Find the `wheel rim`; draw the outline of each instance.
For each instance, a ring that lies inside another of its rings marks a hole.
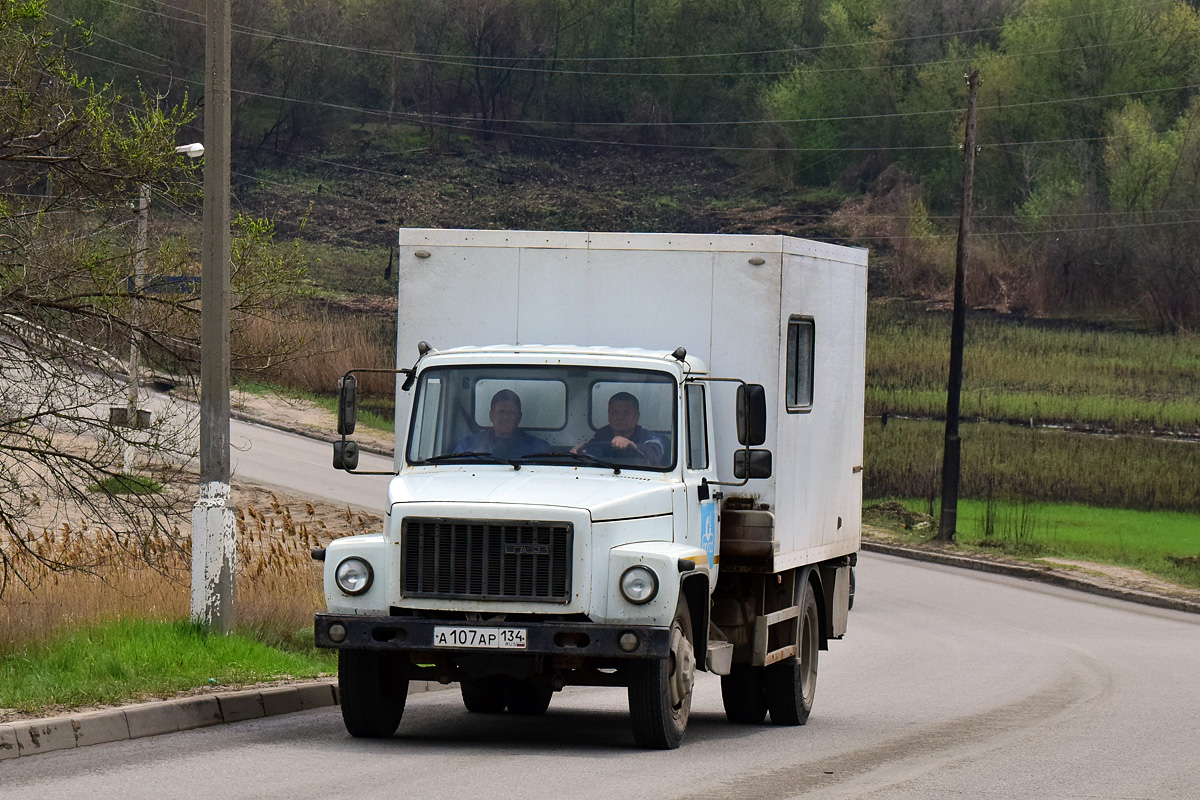
[[[806,609],[801,630],[799,677],[801,694],[805,702],[810,702],[814,694],[817,671],[817,651],[819,646],[815,616],[812,609]]]
[[[695,677],[695,663],[694,648],[677,623],[672,629],[671,648],[669,659],[669,688],[671,708],[676,717],[686,712],[686,704],[690,699]]]

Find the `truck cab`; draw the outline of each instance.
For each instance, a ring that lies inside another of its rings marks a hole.
[[[685,353],[592,347],[462,347],[423,356],[414,372],[412,413],[389,492],[383,533],[336,540],[325,550],[326,613],[317,619],[320,643],[409,656],[393,660],[398,676],[460,682],[468,707],[543,709],[553,691],[569,684],[613,684],[646,660],[667,662],[666,677],[675,686],[670,711],[676,727],[684,727],[696,665],[728,674],[733,645],[707,639],[709,599],[718,578],[717,532],[720,494],[710,443],[713,439],[708,370],[702,361]]]

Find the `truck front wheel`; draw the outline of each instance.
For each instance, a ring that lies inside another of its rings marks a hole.
[[[818,609],[811,585],[805,585],[801,602],[797,646],[797,658],[772,665],[766,671],[766,694],[772,723],[779,725],[804,725],[809,717],[815,694],[820,636]]]
[[[670,631],[670,653],[666,659],[635,662],[629,666],[631,670],[628,696],[635,740],[639,746],[654,749],[675,749],[681,743],[687,726],[692,698],[696,664],[691,619],[685,597],[681,593]]]
[[[404,712],[409,682],[399,669],[396,654],[367,650],[345,650],[339,650],[339,668],[338,675],[341,709],[346,730],[353,736],[363,738],[387,738],[396,731]]]

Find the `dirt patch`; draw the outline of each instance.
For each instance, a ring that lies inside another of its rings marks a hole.
[[[231,413],[242,419],[296,433],[313,438],[332,442],[338,439],[336,414],[311,401],[277,395],[261,395],[235,390],[231,392]],[[359,424],[352,438],[363,448],[373,452],[389,455],[393,454],[394,434],[390,431],[382,431]]]

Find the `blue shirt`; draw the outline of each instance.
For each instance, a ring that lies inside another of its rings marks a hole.
[[[515,459],[520,457],[548,451],[552,449],[547,442],[518,429],[512,437],[496,437],[492,429],[485,429],[476,434],[469,435],[461,440],[454,449],[453,453],[480,452],[489,453],[498,458],[505,459]]]

